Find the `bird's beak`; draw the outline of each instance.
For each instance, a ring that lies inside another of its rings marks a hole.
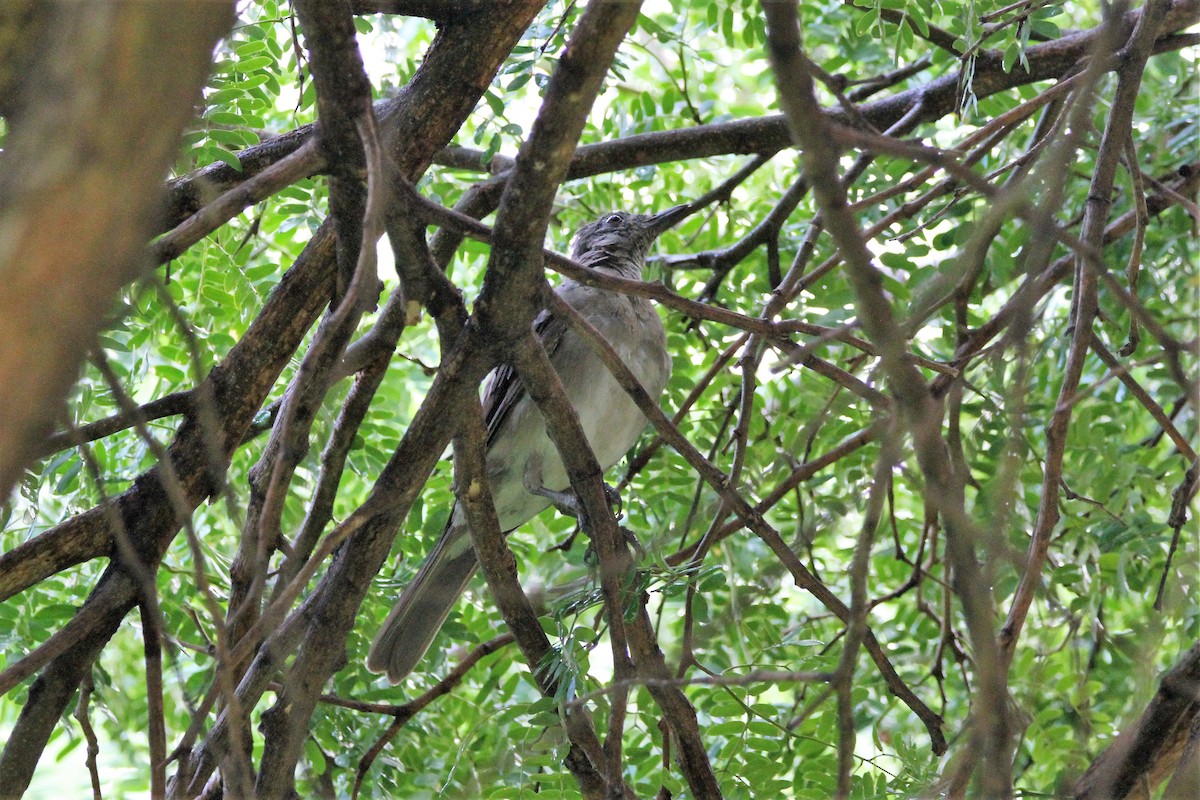
[[[647,231],[655,238],[688,216],[692,210],[690,204],[682,204],[651,216],[647,224]]]

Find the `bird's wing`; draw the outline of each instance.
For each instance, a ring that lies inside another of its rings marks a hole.
[[[484,391],[482,402],[488,436],[487,445],[491,446],[513,408],[525,395],[524,388],[511,365],[503,364],[490,373]],[[535,319],[533,326],[534,333],[539,336],[548,354],[552,357],[561,342],[567,327],[565,321],[557,318],[548,310],[543,309]]]

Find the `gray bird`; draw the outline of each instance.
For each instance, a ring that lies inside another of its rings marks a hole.
[[[500,366],[488,376],[482,401],[488,433],[486,467],[501,530],[509,533],[551,505],[548,495],[562,494],[570,487],[568,477],[540,414],[510,366]],[[372,672],[385,672],[392,684],[403,680],[420,661],[478,566],[465,516],[456,503],[443,534],[383,624],[370,649],[366,665]],[[534,323],[602,470],[612,467],[633,446],[648,421],[583,339],[545,310]],[[671,366],[663,326],[653,306],[645,299],[585,286],[567,279],[554,291],[575,309],[612,345],[652,398],[665,389]],[[652,216],[615,211],[581,228],[573,244],[572,259],[585,266],[629,278],[640,278],[650,246],[658,235],[686,216],[690,207],[683,205]],[[540,486],[545,495],[530,492]]]

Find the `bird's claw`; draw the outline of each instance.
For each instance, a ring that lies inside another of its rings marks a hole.
[[[638,562],[646,556],[646,550],[641,544],[639,540],[632,530],[624,526],[618,526],[627,543],[635,551]]]
[[[584,518],[585,512],[582,504],[577,495],[571,491],[557,491],[548,489],[542,486],[527,486],[526,489],[531,493],[546,498],[560,513],[578,520]],[[620,520],[623,516],[623,504],[619,491],[605,482],[603,486],[606,499],[616,519]]]
[[[570,550],[581,529],[578,526],[564,539],[548,548],[546,552],[559,551],[565,552]]]
[[[545,498],[561,513],[572,518],[579,519],[583,511],[582,506],[576,495],[570,491],[555,491],[540,486],[526,487],[531,493]]]
[[[605,482],[603,485],[604,491],[611,510],[613,511],[615,519],[620,520],[623,516],[623,503],[620,494],[616,488]]]
[[[634,552],[634,562],[640,562],[646,557],[646,551],[632,530],[624,526],[619,525],[618,529],[624,539],[626,544]],[[595,549],[594,541],[589,543],[584,555],[584,563],[593,568],[599,565],[599,558]]]
[[[542,486],[526,485],[526,489],[531,493],[546,498],[560,513],[578,520],[579,526],[568,537],[549,548],[550,551],[557,550],[565,551],[571,548],[579,531],[588,524],[586,512],[577,495],[571,491],[560,492],[548,489]],[[623,519],[623,503],[620,495],[616,488],[607,483],[603,483],[605,497],[616,520]],[[626,527],[619,526],[625,537],[639,555],[639,558],[644,555],[644,551],[637,539]]]

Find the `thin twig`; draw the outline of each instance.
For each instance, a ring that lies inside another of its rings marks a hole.
[[[94,689],[94,684],[91,671],[89,670],[80,686],[80,692],[76,707],[73,715],[81,727],[86,743],[86,765],[91,782],[93,800],[103,800],[102,787],[98,769],[99,743],[94,729],[90,722],[89,713],[90,700]]]
[[[191,246],[222,226],[246,208],[270,196],[300,180],[322,171],[326,165],[315,138],[309,138],[300,147],[254,176],[228,190],[155,241],[149,248],[149,261],[157,266],[177,258]]]

